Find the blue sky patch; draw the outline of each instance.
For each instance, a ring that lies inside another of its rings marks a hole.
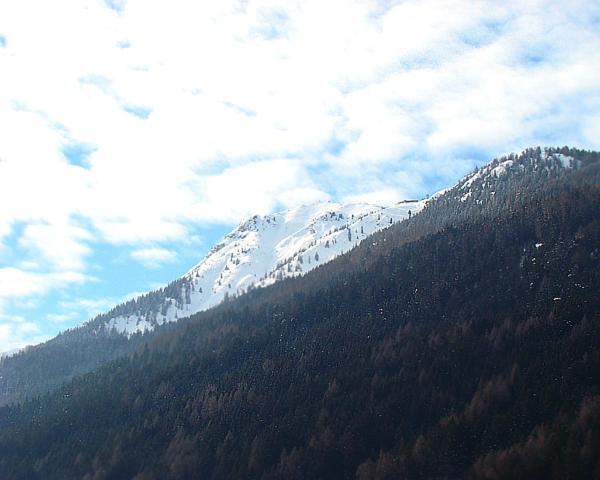
[[[141,119],[147,119],[150,115],[152,113],[152,109],[148,107],[128,105],[124,105],[123,108],[126,112],[131,114]]]
[[[251,33],[266,40],[273,40],[285,37],[289,26],[289,18],[285,10],[272,8],[273,9],[262,9],[258,14],[258,23],[251,31]]]
[[[7,43],[6,38],[5,36],[1,35],[0,36],[0,48],[3,47],[5,47]]]
[[[7,266],[12,266],[15,258],[19,258],[24,259],[21,255],[17,255],[17,251],[19,248],[18,241],[27,225],[27,221],[19,221],[12,224],[10,229],[10,233],[2,239],[2,243],[0,245],[0,267]]]
[[[80,78],[78,83],[85,85],[92,85],[98,87],[102,91],[107,93],[110,88],[111,84],[111,80],[104,76],[95,74],[91,74]]]
[[[118,13],[122,12],[124,8],[126,3],[125,0],[105,0],[105,5],[109,8],[117,12]]]
[[[545,62],[546,58],[542,53],[530,52],[526,52],[520,59],[520,63],[528,67],[535,67],[540,65]]]
[[[242,106],[227,101],[222,103],[224,104],[224,105],[234,110],[247,116],[252,117],[256,115],[256,114],[257,113],[252,110]]]
[[[95,147],[87,144],[81,143],[71,143],[63,147],[62,152],[65,157],[71,164],[86,168],[89,166],[88,158],[90,154],[95,151]]]
[[[336,156],[342,153],[346,146],[346,142],[342,141],[337,138],[331,138],[325,147],[325,151],[329,154]]]

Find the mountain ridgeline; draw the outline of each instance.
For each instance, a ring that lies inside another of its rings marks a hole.
[[[556,479],[600,478],[600,153],[565,149],[532,149],[494,161],[425,203],[420,213],[373,234],[348,252],[300,276],[292,276],[176,322],[159,324],[149,333],[126,336],[112,330],[97,330],[98,319],[87,325],[91,337],[104,338],[116,354],[87,375],[75,375],[54,392],[0,409],[0,479],[41,478],[140,479],[235,478],[280,479],[327,478],[389,479],[397,478]],[[2,361],[2,375],[28,361],[33,371],[36,357],[29,351]],[[47,364],[54,362],[51,351],[39,348],[35,355],[48,355]]]
[[[91,371],[113,359],[134,351],[153,334],[154,330],[207,309],[257,288],[268,286],[287,278],[303,275],[357,246],[375,232],[405,219],[421,210],[425,202],[408,200],[389,207],[360,204],[344,205],[328,202],[299,207],[291,210],[262,217],[256,216],[242,223],[210,251],[207,256],[186,274],[165,287],[128,301],[93,319],[82,326],[62,333],[52,340],[0,361],[0,405],[20,400],[50,391],[72,377]]]

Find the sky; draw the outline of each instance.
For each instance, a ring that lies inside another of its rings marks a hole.
[[[536,145],[600,149],[600,3],[596,0],[542,1],[413,0],[401,1],[290,1],[20,0],[0,1],[0,352],[43,341],[104,311],[119,302],[172,281],[198,262],[216,241],[246,217],[323,200],[385,204],[427,195],[447,186],[494,157]]]

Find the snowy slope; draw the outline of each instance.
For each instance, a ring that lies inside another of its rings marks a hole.
[[[312,204],[265,216],[256,216],[242,223],[218,244],[195,266],[178,281],[176,296],[161,291],[152,293],[152,307],[144,311],[136,310],[108,318],[104,324],[104,328],[128,335],[153,329],[157,325],[183,318],[221,303],[225,298],[240,295],[252,288],[264,287],[284,278],[301,275],[353,248],[373,233],[389,226],[421,210],[425,201],[411,201],[385,207],[363,204],[343,205],[329,202]]]

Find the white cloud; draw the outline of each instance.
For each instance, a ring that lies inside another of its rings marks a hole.
[[[61,310],[60,315],[78,317],[82,320],[88,319],[106,311],[125,300],[121,298],[114,298],[80,298],[68,300],[64,300],[58,303]]]
[[[293,204],[308,203],[329,198],[326,193],[317,188],[315,181],[311,179],[301,162],[294,159],[270,159],[228,168],[219,174],[197,179],[192,188],[199,193],[199,199],[188,214],[190,219],[200,220],[236,222],[252,214],[265,214],[281,206],[289,207]]]
[[[316,157],[353,179],[364,179],[365,163],[402,171],[407,157],[422,151],[421,160],[410,167],[426,171],[458,149],[473,145],[488,151],[507,151],[546,139],[541,132],[552,116],[571,116],[572,111],[556,112],[555,103],[574,101],[577,96],[598,97],[598,35],[593,23],[594,3],[581,1],[576,16],[570,6],[548,1],[521,2],[407,1],[385,7],[375,2],[303,2],[299,4],[253,1],[244,4],[221,2],[217,5],[187,1],[168,3],[133,0],[125,3],[81,2],[75,7],[65,0],[35,7],[40,20],[31,19],[31,2],[5,2],[0,8],[0,30],[8,42],[0,53],[3,76],[0,97],[0,125],[7,135],[0,144],[4,198],[13,206],[0,214],[0,234],[18,220],[47,222],[51,225],[74,214],[86,217],[106,242],[133,243],[181,239],[189,232],[185,221],[228,221],[250,211],[235,205],[249,200],[235,190],[221,191],[219,179],[230,176],[230,169],[211,177],[201,173],[215,164],[234,169],[276,159],[304,159],[293,166],[298,175],[310,179],[286,196],[267,182],[255,182],[250,206],[261,212],[277,204],[328,197],[307,168]],[[86,168],[69,164],[60,149],[72,142],[94,146]],[[567,140],[597,145],[593,128],[583,125]],[[346,144],[339,153],[325,154],[332,138]],[[87,238],[73,238],[66,223],[61,238],[84,245]],[[150,111],[146,120],[130,113],[132,107]],[[381,188],[407,190],[412,186],[387,183]],[[58,263],[82,261],[83,253],[77,258],[53,258]],[[213,180],[219,187],[196,188]],[[540,56],[539,65],[530,65],[531,57]],[[370,173],[373,178],[382,173],[376,168]]]
[[[392,189],[385,189],[371,192],[344,197],[343,202],[346,203],[368,203],[376,205],[387,206],[392,205],[406,198],[404,198],[399,196],[399,191]]]
[[[64,224],[27,224],[19,240],[19,246],[29,249],[49,262],[58,269],[63,270],[82,270],[84,267],[84,258],[90,251],[89,247],[82,242],[91,240],[91,235],[87,230],[69,225]]]
[[[0,312],[0,322],[7,323],[22,323],[26,322],[25,318],[23,316],[19,315],[8,315]]]
[[[130,254],[132,258],[137,261],[148,267],[155,267],[161,264],[170,262],[174,260],[176,256],[175,252],[169,250],[164,248],[146,248],[135,250]]]
[[[76,317],[74,313],[64,313],[62,314],[49,314],[46,316],[47,320],[53,323],[63,323],[72,320]]]
[[[80,284],[88,279],[85,275],[79,272],[62,272],[40,273],[30,272],[10,267],[0,268],[0,353],[45,341],[52,335],[42,331],[38,323],[28,320],[24,316],[11,314],[11,305],[26,309],[31,307],[30,303],[35,302],[35,298],[45,295],[49,290],[63,288],[68,285]]]
[[[30,272],[10,267],[0,268],[0,300],[7,299],[26,297],[33,295],[41,295],[45,293],[50,289],[60,287],[68,284],[81,283],[91,278],[82,273],[73,271],[42,273]]]
[[[29,345],[40,343],[48,339],[48,335],[40,334],[39,326],[32,322],[6,322],[0,321],[0,354],[2,353],[15,351]]]

